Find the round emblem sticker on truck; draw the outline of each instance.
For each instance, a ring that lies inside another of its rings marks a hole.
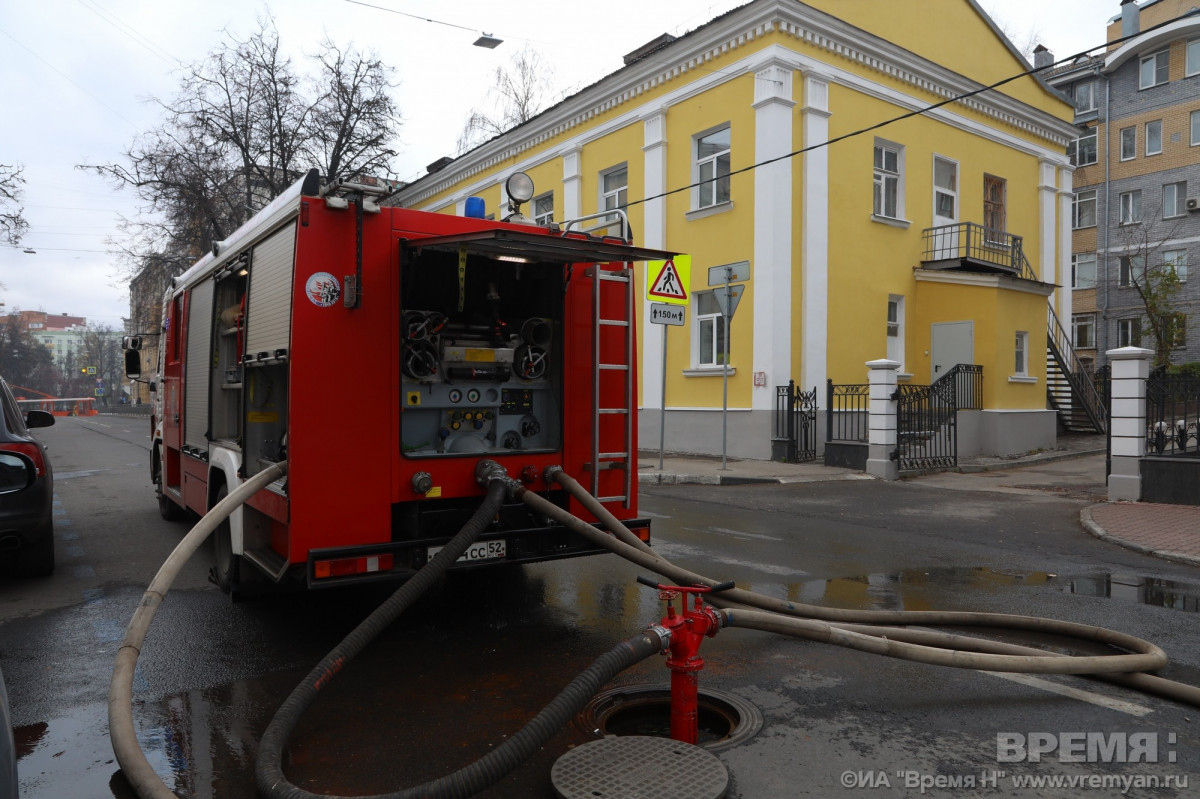
[[[305,289],[308,297],[313,304],[319,307],[329,307],[335,304],[340,298],[341,290],[339,282],[335,276],[326,272],[316,272],[308,278]]]

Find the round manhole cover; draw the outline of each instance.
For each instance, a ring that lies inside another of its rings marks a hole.
[[[557,760],[551,771],[552,784],[559,799],[722,799],[726,793],[729,781],[727,769],[716,756],[697,746],[662,738],[642,736],[614,736],[583,744],[569,751]]]
[[[578,729],[595,737],[614,736],[629,736],[670,737],[670,688],[650,685],[630,685],[607,690],[597,694],[574,720]],[[701,689],[698,698],[698,744],[711,753],[742,744],[758,733],[763,725],[763,716],[756,707],[736,695],[714,689]]]

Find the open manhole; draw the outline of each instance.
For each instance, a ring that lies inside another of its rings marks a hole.
[[[670,689],[662,686],[633,685],[611,689],[597,694],[576,718],[576,725],[585,732],[598,738],[609,736],[644,736],[670,738]],[[718,751],[742,743],[757,734],[763,725],[763,714],[752,704],[730,693],[711,689],[700,689],[698,697],[698,744],[708,751]]]

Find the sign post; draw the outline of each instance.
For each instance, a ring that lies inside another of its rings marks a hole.
[[[651,322],[662,326],[661,343],[661,390],[659,471],[664,469],[665,435],[665,424],[668,327],[673,326],[682,326],[686,320],[687,288],[690,282],[691,256],[679,255],[672,260],[647,262],[646,299],[651,302]]]
[[[724,270],[724,285],[713,293],[722,314],[724,330],[724,354],[722,366],[723,384],[722,429],[722,457],[721,470],[727,470],[727,423],[730,330],[731,321],[744,291],[744,285],[730,286],[731,280],[738,276],[735,265],[717,268]],[[710,281],[712,274],[710,270]]]

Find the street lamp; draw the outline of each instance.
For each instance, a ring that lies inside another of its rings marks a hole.
[[[491,34],[486,33],[482,33],[473,44],[475,46],[491,49],[495,49],[503,40],[492,36]]]

